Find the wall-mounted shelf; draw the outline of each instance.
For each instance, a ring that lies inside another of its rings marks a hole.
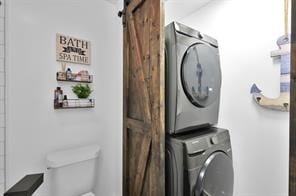
[[[59,79],[57,77],[57,81],[67,82],[71,82],[84,83],[92,83],[92,79],[89,81],[75,80],[69,80],[65,79],[67,80]]]
[[[78,76],[77,78],[77,74],[73,74],[73,76],[76,76],[72,79],[66,79],[66,73],[61,72],[57,72],[56,76],[56,80],[59,81],[66,82],[70,82],[85,83],[92,83],[93,81],[93,75],[82,76]]]
[[[65,103],[61,104],[61,106],[58,105],[60,104],[56,104],[54,100],[54,109],[68,109],[85,108],[94,108],[95,104],[95,100],[93,99],[68,99],[63,101],[65,102],[67,101],[66,105]]]

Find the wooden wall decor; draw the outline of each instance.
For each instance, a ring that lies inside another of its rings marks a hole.
[[[265,96],[259,88],[254,83],[251,89],[251,94],[253,94],[253,98],[256,103],[262,107],[270,109],[289,112],[290,106],[290,73],[291,45],[291,41],[289,33],[289,0],[284,0],[284,34],[279,37],[276,42],[280,50],[275,50],[271,52],[271,58],[280,58],[281,63],[280,74],[280,92],[278,97],[274,98]]]
[[[295,196],[296,194],[296,100],[296,48],[296,0],[292,0],[292,27],[291,32],[292,30],[291,39],[291,92],[290,96],[291,101],[290,110],[290,151],[289,180],[289,196]]]
[[[163,0],[125,0],[125,8],[119,15],[123,16],[124,42],[124,60],[123,113],[123,140],[124,146],[123,159],[123,196],[165,196],[165,173],[164,169],[165,159],[165,150],[164,97],[165,93],[164,78],[164,21]]]
[[[62,62],[66,62],[78,64],[83,64],[90,65],[91,63],[91,42],[89,41],[68,36],[57,33],[56,36],[56,60]]]

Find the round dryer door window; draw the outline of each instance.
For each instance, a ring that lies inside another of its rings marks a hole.
[[[197,181],[195,192],[195,196],[233,196],[233,189],[234,177],[233,166],[231,158],[225,154],[221,152],[217,152],[213,154],[207,159],[207,160],[201,171]]]
[[[199,43],[189,47],[185,54],[183,58],[181,69],[181,73],[182,83],[184,91],[191,103],[199,107],[206,107],[215,102],[218,98],[220,94],[221,80],[221,74],[219,57],[217,49],[207,44]]]

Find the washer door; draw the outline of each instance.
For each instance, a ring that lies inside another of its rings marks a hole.
[[[201,171],[197,181],[195,192],[195,196],[233,196],[233,189],[234,177],[233,166],[231,158],[224,153],[222,152],[217,152],[213,154],[207,159],[207,160]]]
[[[217,100],[220,94],[221,80],[221,76],[219,56],[216,49],[211,46],[207,44],[201,43],[196,43],[187,49],[187,50],[183,57],[181,68],[181,78],[184,91],[191,103],[198,107],[204,108],[211,104]]]

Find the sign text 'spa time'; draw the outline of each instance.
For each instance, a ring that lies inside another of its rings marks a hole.
[[[59,34],[58,35],[57,33],[56,38],[57,61],[67,62],[79,64],[85,64],[89,65],[91,63],[90,60],[91,44],[90,42],[85,40]]]

